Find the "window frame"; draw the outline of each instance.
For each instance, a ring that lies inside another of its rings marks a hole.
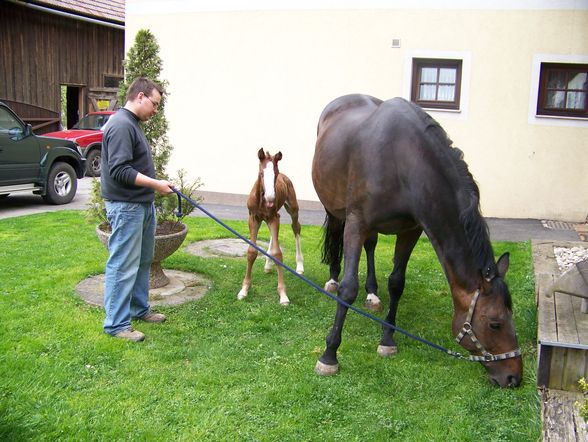
[[[461,102],[461,94],[463,70],[463,59],[433,58],[423,58],[413,57],[412,63],[411,101],[425,108],[447,110],[460,110]],[[440,83],[437,75],[437,82],[429,84],[436,84],[436,95],[440,85],[447,84],[451,84],[455,86],[455,93],[453,101],[428,100],[418,100],[421,85],[422,71],[423,68],[434,68],[438,70],[447,67],[456,69],[456,76],[455,83]]]
[[[541,62],[540,65],[538,91],[536,113],[537,116],[550,116],[588,119],[588,80],[584,85],[584,89],[574,89],[571,91],[583,91],[586,95],[584,105],[584,109],[580,110],[570,109],[565,108],[561,109],[545,107],[549,89],[548,86],[549,73],[556,71],[565,72],[567,76],[572,73],[586,73],[588,78],[588,64],[576,63],[548,62]],[[565,89],[551,89],[565,92],[566,96],[570,90],[566,87]]]

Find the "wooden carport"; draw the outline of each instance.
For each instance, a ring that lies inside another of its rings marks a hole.
[[[4,0],[0,7],[0,72],[0,100],[6,103],[24,120],[32,124],[36,133],[40,134],[59,129],[62,121],[62,109],[67,118],[67,126],[71,127],[83,115],[99,106],[112,109],[116,107],[116,95],[118,84],[123,77],[124,39],[124,0],[112,0],[104,3],[88,0]],[[62,107],[62,100],[67,104]]]

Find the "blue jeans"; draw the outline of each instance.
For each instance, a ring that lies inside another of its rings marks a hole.
[[[131,328],[131,318],[141,317],[149,312],[149,273],[154,251],[154,240],[156,224],[154,203],[135,203],[111,201],[106,201],[107,217],[112,229],[112,233],[109,242],[109,257],[106,264],[105,279],[104,306],[105,310],[104,331],[113,335]]]

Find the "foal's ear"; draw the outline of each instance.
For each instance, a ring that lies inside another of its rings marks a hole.
[[[506,252],[498,259],[496,266],[497,266],[498,276],[502,277],[502,279],[505,275],[509,267],[509,254],[510,253]]]
[[[277,152],[274,156],[274,158],[276,162],[280,161],[282,158],[282,154],[280,150],[279,152]]]
[[[257,154],[259,160],[261,161],[265,159],[265,153],[263,148],[260,148]]]

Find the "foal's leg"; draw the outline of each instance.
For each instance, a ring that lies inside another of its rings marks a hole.
[[[292,229],[295,237],[296,247],[296,272],[299,274],[304,274],[304,260],[303,255],[301,249],[301,242],[300,240],[301,226],[298,218],[299,214],[299,207],[296,199],[294,194],[293,199],[286,202],[284,206],[287,212],[290,216],[292,221]]]
[[[269,273],[271,272],[274,265],[274,261],[267,257],[265,259],[264,271],[265,273]],[[270,237],[268,246],[267,250],[267,254],[271,254],[272,245],[273,239],[271,235],[271,230],[270,232]]]
[[[423,230],[419,227],[417,228],[397,235],[394,258],[394,268],[388,279],[388,289],[390,297],[390,305],[388,314],[385,321],[396,326],[395,320],[399,301],[402,295],[405,283],[405,273],[409,258]],[[397,353],[397,347],[393,337],[394,330],[383,325],[383,336],[379,345],[377,351],[380,356],[390,356]]]
[[[338,290],[338,296],[343,300],[349,304],[353,303],[357,297],[359,285],[358,280],[358,266],[361,253],[361,249],[365,238],[360,231],[358,224],[348,220],[345,227],[344,238],[344,275]],[[341,335],[348,308],[337,302],[336,315],[332,329],[326,339],[326,347],[325,351],[315,366],[315,371],[321,375],[331,375],[337,373],[338,369],[337,350],[341,342]]]
[[[251,284],[251,280],[252,268],[255,261],[257,257],[258,253],[257,249],[256,249],[250,245],[247,251],[247,267],[245,276],[243,280],[242,287],[240,291],[237,296],[238,299],[241,300],[246,297],[250,288]],[[257,237],[258,233],[261,223],[254,217],[250,215],[248,220],[250,236],[250,239],[253,244],[257,244]]]
[[[365,290],[367,295],[365,303],[366,308],[373,311],[378,311],[382,310],[382,304],[380,299],[377,295],[377,290],[378,288],[375,271],[375,258],[374,260],[375,250],[378,239],[378,234],[376,233],[368,237],[366,241],[365,240],[364,248],[366,252],[367,264],[367,274],[365,286]]]
[[[272,244],[270,253],[272,257],[282,262],[283,258],[282,252],[279,243],[279,230],[280,220],[279,215],[266,222],[267,223],[272,237]],[[280,304],[285,305],[289,305],[289,300],[286,293],[284,278],[284,272],[281,265],[276,266],[278,277],[278,284],[277,288]]]

